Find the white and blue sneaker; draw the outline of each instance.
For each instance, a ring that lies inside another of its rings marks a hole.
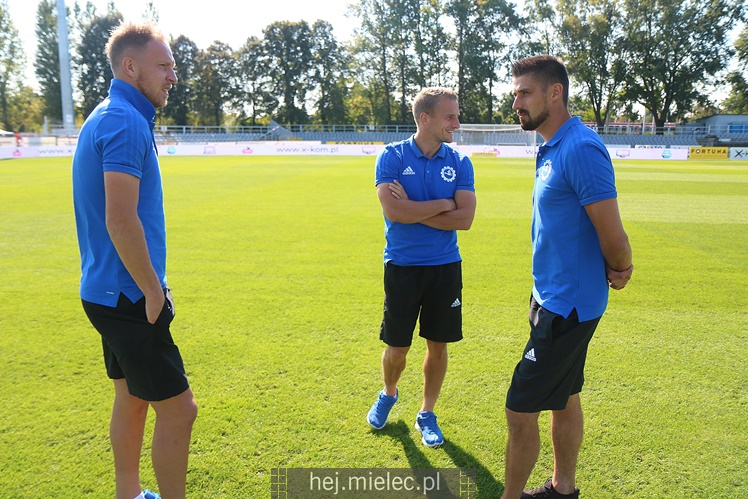
[[[159,494],[146,489],[146,490],[143,491],[143,496],[147,499],[161,499],[161,497]]]
[[[387,423],[389,412],[398,399],[399,393],[398,391],[395,396],[388,396],[383,390],[379,392],[377,400],[372,406],[367,416],[367,421],[373,428],[378,430],[383,428]]]
[[[426,411],[418,413],[415,424],[415,428],[422,434],[422,443],[428,447],[438,447],[444,443],[443,435],[437,423],[437,416],[432,412],[424,412]]]

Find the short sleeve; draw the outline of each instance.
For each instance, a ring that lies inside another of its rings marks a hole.
[[[581,206],[608,199],[617,197],[613,167],[609,154],[602,144],[589,139],[582,139],[577,142],[574,147],[569,150],[569,155],[564,162],[565,167],[564,172],[565,179],[577,195]]]
[[[466,156],[462,156],[457,181],[456,190],[462,190],[475,191],[474,181],[474,169],[471,160]]]
[[[381,151],[377,158],[375,166],[375,185],[378,185],[382,183],[390,183],[399,178],[399,170],[402,163],[402,153],[392,146],[388,146]]]
[[[143,173],[143,166],[151,144],[149,139],[150,129],[143,130],[147,125],[143,119],[134,114],[119,109],[103,117],[97,128],[96,139],[97,146],[102,155],[103,171],[115,171],[127,173],[141,178]]]

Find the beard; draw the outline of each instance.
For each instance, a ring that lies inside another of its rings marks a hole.
[[[168,101],[168,94],[164,94],[160,88],[154,92],[146,89],[146,85],[144,81],[140,79],[138,79],[135,86],[152,105],[157,109],[165,107]]]
[[[530,115],[528,111],[524,110],[519,110],[525,113],[525,117],[520,117],[520,124],[522,129],[527,131],[531,131],[535,130],[545,122],[548,118],[550,116],[550,112],[548,108],[545,108],[541,113],[534,118]]]

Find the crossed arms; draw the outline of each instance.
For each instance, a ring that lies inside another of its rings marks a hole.
[[[406,192],[401,184],[396,180],[392,183],[381,183],[377,185],[377,194],[385,215],[389,221],[407,224],[420,223],[441,230],[469,230],[474,218],[476,206],[476,197],[474,192],[466,190],[456,190],[454,199],[440,199],[425,201],[415,201],[409,200]]]

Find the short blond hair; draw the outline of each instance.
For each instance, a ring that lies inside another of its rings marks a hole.
[[[423,113],[432,114],[439,102],[441,98],[447,98],[458,102],[458,94],[452,90],[442,87],[428,87],[421,90],[415,98],[412,107],[413,114],[416,125],[419,125],[419,116]]]
[[[166,43],[166,38],[160,30],[154,23],[147,21],[136,23],[122,21],[119,25],[112,30],[106,46],[106,54],[113,72],[116,72],[122,60],[129,49],[142,50],[152,39]]]

